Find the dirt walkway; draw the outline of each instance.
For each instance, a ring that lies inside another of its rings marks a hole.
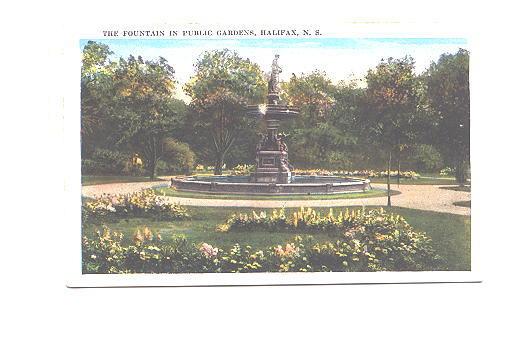
[[[453,205],[454,202],[470,200],[471,192],[465,192],[441,189],[441,185],[400,185],[402,186],[393,185],[392,189],[401,191],[401,194],[392,196],[392,205],[409,208],[457,214],[462,215],[470,215],[470,208],[457,206]],[[386,205],[387,200],[386,197],[351,199],[307,200],[290,200],[286,201],[274,200],[239,200],[217,199],[205,199],[174,197],[167,197],[170,201],[179,203],[183,205],[196,206],[227,207],[227,206],[264,208],[297,207],[303,206],[308,207],[365,206],[373,206]],[[82,194],[89,197],[106,193],[112,194],[132,192],[166,184],[162,182],[136,182],[134,183],[120,183],[85,186],[82,187]],[[373,184],[374,187],[384,188],[386,185],[378,184]]]

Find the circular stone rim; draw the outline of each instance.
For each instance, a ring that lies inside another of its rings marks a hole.
[[[259,195],[328,195],[364,192],[372,189],[369,179],[359,178],[352,178],[343,177],[347,181],[336,183],[289,183],[285,184],[275,183],[228,182],[212,181],[202,181],[196,180],[196,176],[186,176],[184,177],[177,177],[171,178],[170,187],[174,187],[179,191],[209,194]],[[300,176],[302,177],[329,178],[338,178],[331,176]],[[239,177],[234,175],[222,177]]]

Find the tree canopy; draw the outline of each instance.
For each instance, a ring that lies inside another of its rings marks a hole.
[[[462,184],[466,179],[466,173],[470,158],[470,103],[469,80],[469,55],[468,51],[461,49],[455,54],[443,54],[437,62],[433,62],[423,76],[426,86],[426,92],[430,107],[434,112],[436,119],[434,130],[436,134],[436,145],[446,158],[450,162],[456,167],[457,177]]]
[[[263,74],[257,64],[241,57],[235,52],[224,49],[211,51],[203,53],[195,65],[195,74],[187,84],[185,88],[186,93],[192,98],[189,120],[188,130],[192,131],[188,138],[197,145],[195,149],[200,152],[204,160],[215,162],[215,174],[221,174],[225,159],[228,152],[248,127],[249,123],[244,113],[244,106],[250,103],[261,102],[264,98],[266,85]]]
[[[260,125],[256,120],[247,117],[243,110],[246,105],[264,103],[267,90],[265,75],[256,63],[228,49],[204,51],[195,62],[193,77],[182,87],[191,100],[189,104],[176,98],[176,88],[181,84],[176,81],[172,62],[163,58],[145,59],[140,56],[116,57],[107,45],[90,41],[83,47],[81,81],[82,151],[90,169],[92,161],[106,153],[118,161],[136,153],[141,157],[147,174],[153,176],[158,165],[174,172],[179,166],[189,173],[194,162],[215,166],[215,174],[221,174],[224,165],[253,164]],[[280,84],[282,101],[300,108],[301,113],[297,118],[282,125],[282,130],[289,134],[288,141],[290,161],[297,167],[307,168],[354,169],[390,169],[394,164],[399,170],[402,162],[410,169],[434,170],[443,165],[457,169],[459,180],[464,182],[469,165],[469,142],[470,105],[468,76],[469,68],[469,53],[465,49],[453,54],[444,54],[420,75],[415,72],[415,60],[410,57],[384,59],[367,71],[364,84],[354,81],[334,82],[328,74],[321,70],[295,75]]]

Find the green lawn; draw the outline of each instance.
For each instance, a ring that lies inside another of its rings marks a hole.
[[[417,179],[400,179],[400,184],[409,185],[458,185],[455,178],[447,177],[443,177],[435,175],[430,176],[422,176]],[[386,184],[386,178],[370,178],[372,184],[373,183]],[[397,186],[397,179],[393,177],[390,181],[392,186]]]
[[[469,200],[467,201],[462,201],[454,202],[453,204],[456,206],[471,208],[471,201]]]
[[[133,182],[143,182],[156,181],[160,181],[160,179],[156,179],[152,180],[148,177],[134,176],[98,176],[82,175],[82,186],[102,184],[116,183]]]
[[[364,198],[381,197],[387,195],[386,190],[378,189],[374,189],[364,192],[358,192],[342,194],[318,195],[274,195],[276,196],[268,195],[248,195],[226,194],[212,194],[182,191],[178,191],[172,188],[164,187],[155,189],[159,193],[163,193],[168,196],[207,199],[219,199],[242,200],[316,200],[339,199],[349,199]],[[397,191],[392,191],[393,196],[401,193]]]
[[[146,225],[161,234],[164,240],[168,240],[172,234],[185,234],[190,241],[197,243],[206,242],[225,249],[236,243],[243,245],[249,245],[262,249],[272,245],[282,244],[291,240],[297,234],[302,233],[236,232],[221,233],[214,231],[217,225],[224,222],[231,214],[241,212],[248,212],[252,209],[239,208],[189,207],[191,218],[186,220],[157,222],[149,219],[133,218],[105,224],[114,230],[123,232],[126,241],[130,241],[137,227]],[[425,231],[433,240],[433,245],[437,252],[447,260],[450,270],[470,270],[470,217],[450,214],[393,207],[393,212],[403,215],[414,228],[419,231]],[[333,240],[333,234],[317,234],[313,236],[315,241],[324,241]],[[90,235],[94,229],[93,225],[86,224],[83,229],[85,235]]]

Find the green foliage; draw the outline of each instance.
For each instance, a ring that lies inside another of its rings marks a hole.
[[[97,147],[105,147],[109,142],[109,135],[112,125],[109,115],[112,110],[111,98],[113,87],[113,82],[112,75],[115,67],[115,63],[109,61],[109,57],[112,53],[107,45],[100,43],[89,41],[84,48],[82,54],[81,83],[81,126],[82,148],[84,154],[92,151]]]
[[[115,90],[115,102],[116,108],[114,118],[118,126],[117,133],[118,143],[127,145],[141,155],[151,178],[155,177],[155,168],[158,160],[162,156],[164,139],[169,136],[174,124],[175,112],[172,105],[175,86],[174,70],[163,57],[155,61],[146,61],[140,57],[129,56],[127,60],[120,58],[119,65],[114,72]]]
[[[423,77],[426,87],[426,92],[430,106],[434,111],[437,117],[436,126],[436,144],[446,158],[456,169],[456,178],[461,183],[466,182],[470,156],[470,103],[469,80],[469,52],[461,49],[455,54],[442,54],[437,63],[433,62]]]
[[[162,166],[158,168],[158,174],[170,174],[177,173],[190,174],[193,170],[195,166],[195,162],[196,158],[194,153],[186,143],[179,142],[172,138],[167,138],[163,140],[163,147],[161,159],[159,162]]]
[[[288,129],[290,133],[290,160],[297,166],[311,166],[314,162],[317,167],[331,168],[336,169],[353,167],[352,152],[357,141],[357,135],[353,126],[353,115],[358,109],[358,102],[362,90],[357,88],[355,83],[341,83],[337,85],[333,84],[325,72],[315,71],[309,74],[302,74],[298,77],[293,76],[289,82],[284,84],[285,99],[291,104],[300,108],[301,114],[296,120],[292,122]]]
[[[334,97],[336,88],[325,72],[317,71],[317,70],[309,74],[301,74],[299,77],[293,76],[289,82],[283,84],[284,100],[294,106],[299,107],[302,113],[297,124],[302,124],[303,128],[309,125],[314,125],[320,121],[324,121],[335,103]]]
[[[123,245],[123,236],[104,227],[95,231],[92,237],[83,236],[83,273],[158,273],[235,272],[308,272],[351,271],[355,272],[374,271],[441,270],[445,268],[444,262],[433,250],[430,239],[425,234],[414,232],[411,227],[402,217],[386,213],[381,209],[374,212],[363,212],[345,217],[345,222],[334,227],[334,242],[313,242],[312,238],[297,236],[290,242],[261,250],[236,244],[226,251],[204,242],[196,246],[181,236],[174,236],[164,244],[161,236],[152,232],[148,227],[138,228],[133,238],[133,244]],[[302,211],[301,226],[318,226],[331,224],[329,218],[318,220],[312,212]],[[287,220],[278,210],[272,221],[282,231]]]
[[[256,170],[254,165],[239,164],[232,169],[232,174],[235,175],[249,175]]]
[[[446,167],[440,170],[440,175],[443,176],[449,176],[454,175],[455,171],[454,168],[448,167]]]
[[[250,103],[260,102],[264,99],[265,91],[265,81],[262,72],[256,64],[247,59],[243,59],[235,52],[226,50],[216,50],[203,53],[195,65],[195,75],[185,87],[186,93],[192,98],[191,107],[186,127],[189,132],[186,137],[195,147],[196,152],[201,155],[201,161],[215,164],[215,174],[221,174],[226,156],[241,134],[250,129],[250,123],[244,113],[244,106]]]
[[[421,85],[414,72],[414,61],[410,56],[400,59],[390,58],[386,61],[382,61],[377,67],[368,71],[366,78],[367,82],[366,97],[366,109],[360,117],[362,123],[371,136],[375,137],[375,140],[390,149],[405,144],[409,144],[415,137],[415,118],[419,113],[419,108],[421,97]]]
[[[123,172],[126,168],[129,162],[129,157],[127,154],[117,151],[105,149],[96,149],[92,154],[91,159],[82,159],[82,174],[96,175],[109,174],[119,174]]]
[[[222,168],[254,163],[255,148],[262,125],[244,115],[243,108],[246,104],[262,103],[265,99],[267,82],[257,64],[229,50],[216,50],[204,52],[196,62],[194,75],[183,89],[193,99],[189,105],[173,97],[176,84],[173,67],[164,59],[146,60],[140,57],[115,58],[107,45],[90,41],[83,48],[81,86],[81,124],[83,172],[119,174],[119,166],[109,169],[92,158],[97,148],[139,154],[149,175],[153,176],[158,165],[159,173],[188,172],[193,155],[183,147],[173,159],[164,155],[164,140],[170,137],[187,144],[201,163],[213,167],[216,174],[222,173]],[[421,77],[414,73],[414,60],[410,57],[383,60],[366,74],[366,88],[356,81],[333,83],[326,72],[320,71],[292,76],[288,82],[281,83],[283,101],[299,107],[302,113],[295,119],[282,125],[282,131],[288,134],[289,160],[296,167],[302,167],[352,171],[362,169],[384,170],[383,164],[392,152],[394,166],[413,170],[432,171],[444,166],[455,167],[459,182],[467,178],[469,167],[469,122],[468,51],[461,50],[454,54],[443,54]]]
[[[406,166],[413,167],[418,170],[424,172],[437,172],[443,165],[443,159],[441,155],[435,147],[431,145],[427,144],[418,144],[411,147],[408,152],[409,152],[406,157]]]
[[[103,195],[92,199],[85,202],[82,207],[82,218],[85,223],[90,223],[107,219],[114,220],[126,217],[148,217],[171,220],[182,219],[189,217],[187,209],[178,204],[168,202],[164,196],[157,195],[153,189],[149,189],[141,191],[127,194]]]
[[[363,113],[358,116],[361,124],[371,138],[374,143],[379,144],[388,152],[387,171],[391,171],[393,152],[399,157],[404,147],[415,142],[417,135],[418,116],[422,113],[421,107],[421,94],[422,86],[415,73],[413,58],[407,56],[401,59],[390,58],[386,61],[382,60],[376,68],[369,70],[366,77],[367,85],[365,96]],[[387,205],[391,206],[389,175],[387,179],[388,200]]]

